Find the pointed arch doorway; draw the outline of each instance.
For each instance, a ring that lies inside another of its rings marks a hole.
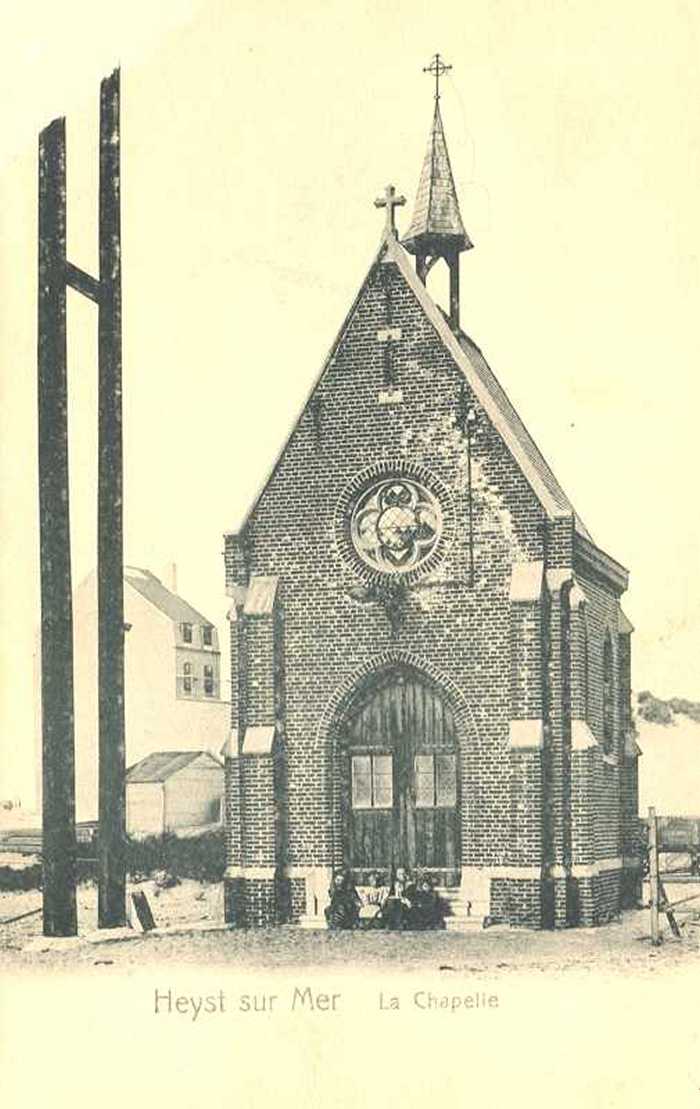
[[[364,679],[353,695],[341,721],[339,751],[342,790],[343,854],[345,863],[354,873],[357,881],[363,881],[368,871],[377,867],[387,873],[392,865],[428,871],[439,884],[456,885],[460,877],[460,787],[457,731],[452,706],[436,685],[415,669],[404,665],[394,665]]]

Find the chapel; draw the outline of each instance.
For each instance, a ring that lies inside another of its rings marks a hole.
[[[307,401],[265,485],[239,529],[225,535],[225,569],[231,637],[231,729],[225,753],[226,919],[244,927],[286,923],[323,928],[331,875],[342,868],[361,884],[371,869],[388,875],[398,866],[429,874],[449,908],[446,925],[460,931],[490,920],[537,928],[600,924],[634,902],[637,879],[637,757],[630,703],[630,624],[620,607],[629,572],[592,538],[474,341],[460,326],[460,261],[473,245],[463,223],[440,112],[440,58],[436,55],[434,110],[410,225],[400,238],[395,213],[405,202],[390,185],[376,202],[385,219],[379,247]],[[428,291],[432,267],[447,267],[450,300],[443,311]]]

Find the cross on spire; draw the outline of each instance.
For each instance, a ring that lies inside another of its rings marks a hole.
[[[435,77],[435,96],[434,98],[437,102],[440,98],[439,83],[440,77],[452,68],[452,66],[445,64],[438,53],[433,56],[430,66],[423,68],[423,72],[432,73]]]
[[[386,234],[396,237],[397,235],[395,223],[395,208],[406,204],[406,198],[402,195],[397,197],[394,185],[387,185],[385,189],[385,196],[375,199],[374,205],[379,208],[386,208],[386,217],[385,230]]]

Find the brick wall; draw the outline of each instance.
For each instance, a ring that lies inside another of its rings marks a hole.
[[[621,814],[622,810],[620,777],[624,754],[624,739],[621,717],[618,622],[619,618],[619,600],[613,591],[598,579],[587,568],[577,567],[577,578],[586,596],[585,609],[587,647],[587,721],[599,745],[594,781],[596,819],[595,824],[595,859],[603,859],[620,856],[622,852]],[[610,637],[612,652],[613,723],[611,741],[606,741],[604,733],[604,701],[603,658],[606,635]]]
[[[336,733],[345,690],[388,658],[409,660],[438,683],[462,719],[459,735],[462,784],[462,862],[472,866],[541,865],[543,856],[570,863],[571,810],[588,804],[588,795],[570,798],[568,614],[555,590],[551,610],[546,586],[539,605],[513,616],[509,590],[514,563],[538,562],[571,571],[573,555],[573,519],[546,520],[540,503],[394,264],[375,267],[338,346],[241,535],[226,537],[226,580],[229,593],[243,590],[252,575],[278,575],[285,599],[276,601],[278,632],[271,635],[258,616],[231,622],[232,726],[242,733],[247,723],[276,722],[285,772],[275,778],[275,833],[261,814],[259,830],[236,832],[235,804],[264,815],[260,769],[242,769],[244,798],[236,801],[236,774],[227,771],[230,865],[236,865],[237,836],[243,840],[243,855],[278,866],[333,866],[342,859]],[[344,513],[352,494],[379,472],[407,474],[436,489],[445,514],[439,556],[428,573],[409,578],[392,624],[386,604],[367,591],[374,574],[353,560]],[[589,693],[593,726],[600,731],[602,715],[599,632],[616,618],[617,599],[591,582]],[[601,774],[596,778],[597,851],[619,849],[620,783]],[[541,885],[538,878],[509,879],[506,898],[512,919],[538,924],[542,919]],[[513,752],[509,744],[510,720],[530,717],[544,721],[546,750]],[[472,445],[472,535],[469,530],[468,451],[462,422],[470,405],[478,418]],[[390,289],[392,324],[401,334],[390,350],[376,336],[387,324],[387,283]],[[391,381],[397,403],[381,403],[389,374]],[[292,913],[300,912],[301,892],[292,884]]]

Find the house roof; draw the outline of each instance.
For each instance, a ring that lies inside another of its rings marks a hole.
[[[124,572],[125,580],[144,597],[175,622],[210,626],[211,622],[178,595],[167,589],[157,577],[148,570],[127,565]]]
[[[404,246],[413,252],[420,247],[421,243],[430,240],[439,240],[450,243],[462,250],[471,248],[472,244],[466,232],[462,221],[457,194],[451,168],[438,101],[436,99],[434,114],[426,152],[419,181],[412,221],[403,240]]]
[[[207,751],[198,750],[194,751],[185,751],[155,752],[149,755],[128,769],[126,775],[126,783],[152,783],[163,782],[192,763],[204,756],[208,758],[217,766],[221,766],[218,760]]]

